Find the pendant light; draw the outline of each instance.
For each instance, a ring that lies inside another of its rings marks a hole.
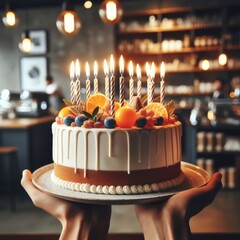
[[[19,21],[15,11],[14,10],[10,8],[9,4],[6,8],[6,10],[3,15],[2,20],[5,26],[11,28],[17,26],[18,22]]]
[[[118,22],[121,18],[123,14],[123,9],[121,5],[118,0],[104,0],[100,6],[99,13],[100,16],[104,23],[110,24],[114,24]]]
[[[26,29],[28,30],[26,30],[22,33],[21,40],[19,44],[19,48],[22,52],[27,53],[29,53],[31,51],[32,47],[32,40],[31,40],[28,28],[28,12],[26,12],[26,17],[25,15],[26,21]]]
[[[65,2],[63,5],[63,10],[59,15],[57,18],[56,25],[58,29],[62,34],[70,36],[73,36],[77,34],[81,28],[82,24],[80,19],[76,12],[75,13],[73,5],[68,4],[70,3]]]
[[[29,32],[27,29],[26,31],[22,33],[21,43],[20,41],[19,46],[19,48],[22,52],[27,53],[29,53],[31,51],[32,47],[32,42],[30,37]]]

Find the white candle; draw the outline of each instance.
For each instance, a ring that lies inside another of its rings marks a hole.
[[[81,104],[81,93],[80,78],[80,67],[79,60],[77,59],[75,64],[76,74],[76,97],[77,95],[76,99],[77,105],[80,106]]]
[[[130,78],[129,83],[129,103],[131,103],[133,98],[134,92],[134,87],[133,72],[133,65],[132,61],[130,61],[129,66],[129,74]]]
[[[164,79],[165,75],[165,66],[164,62],[162,62],[160,68],[160,76],[161,80],[160,95],[160,103],[164,104],[165,98],[165,83]]]
[[[70,68],[70,80],[71,78],[70,85],[70,98],[73,105],[75,104],[75,87],[74,78],[75,74],[74,63],[72,60]]]
[[[151,76],[150,92],[150,102],[152,102],[154,98],[155,92],[155,64],[152,62],[150,74]]]
[[[95,94],[98,93],[98,66],[96,60],[94,63],[94,92]]]
[[[106,59],[104,59],[104,67],[105,81],[105,94],[108,99],[109,97],[109,70],[108,65]]]
[[[115,85],[114,68],[114,62],[113,55],[111,55],[110,60],[110,75],[111,73],[110,82],[110,113],[111,117],[114,117],[115,113],[114,110],[115,112],[115,103],[114,99],[115,97]]]
[[[119,79],[119,92],[120,106],[122,107],[124,104],[124,95],[125,91],[124,84],[124,79],[123,75],[124,71],[124,60],[122,55],[121,54],[119,63],[120,75],[121,75]]]
[[[137,64],[136,68],[137,80],[138,78],[137,85],[137,94],[138,98],[141,98],[142,85],[141,80],[141,70],[139,64]]]
[[[147,82],[147,91],[148,101],[148,105],[151,101],[151,96],[150,98],[151,93],[150,95],[151,83],[151,70],[148,62],[146,62],[146,68]]]
[[[90,90],[91,92],[90,87],[90,70],[88,62],[86,62],[86,79],[87,77],[86,82],[86,101],[90,96]]]

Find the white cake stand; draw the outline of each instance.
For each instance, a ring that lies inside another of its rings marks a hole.
[[[53,164],[47,165],[38,169],[33,173],[32,178],[33,184],[40,190],[56,197],[71,201],[78,202],[96,204],[116,204],[121,205],[141,203],[148,203],[157,201],[165,199],[170,197],[178,192],[186,190],[192,188],[200,187],[204,185],[209,181],[210,177],[208,173],[204,170],[190,163],[182,162],[181,165],[181,169],[185,176],[185,180],[182,184],[176,187],[163,191],[149,193],[129,195],[112,195],[98,194],[78,192],[62,188],[54,184],[51,179],[51,174],[53,170]]]

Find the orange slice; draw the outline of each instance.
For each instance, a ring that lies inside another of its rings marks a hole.
[[[86,104],[86,111],[91,114],[92,114],[93,110],[98,106],[98,107],[103,108],[105,105],[108,99],[104,94],[100,93],[95,93],[97,94],[92,95],[87,99]]]
[[[157,102],[153,102],[149,104],[145,107],[146,110],[150,110],[154,111],[156,117],[159,117],[160,116],[164,118],[165,124],[168,120],[169,116],[168,117],[168,112],[166,108],[162,103]]]
[[[71,111],[70,107],[67,106],[63,108],[59,111],[58,116],[63,118],[64,117],[68,116],[69,115],[74,115],[75,116],[74,112]]]

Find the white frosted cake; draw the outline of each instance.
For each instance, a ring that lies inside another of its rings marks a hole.
[[[184,176],[181,170],[181,162],[182,156],[181,147],[182,125],[174,114],[175,105],[171,100],[167,105],[162,102],[150,101],[146,102],[146,98],[134,97],[128,101],[121,99],[119,101],[113,98],[112,92],[108,95],[97,92],[88,96],[85,104],[81,101],[74,102],[74,97],[71,102],[65,100],[66,106],[61,110],[52,126],[53,142],[53,152],[54,170],[51,177],[53,182],[61,187],[75,191],[98,194],[134,194],[154,192],[167,189],[181,184],[184,180]],[[80,96],[75,96],[78,100]]]

